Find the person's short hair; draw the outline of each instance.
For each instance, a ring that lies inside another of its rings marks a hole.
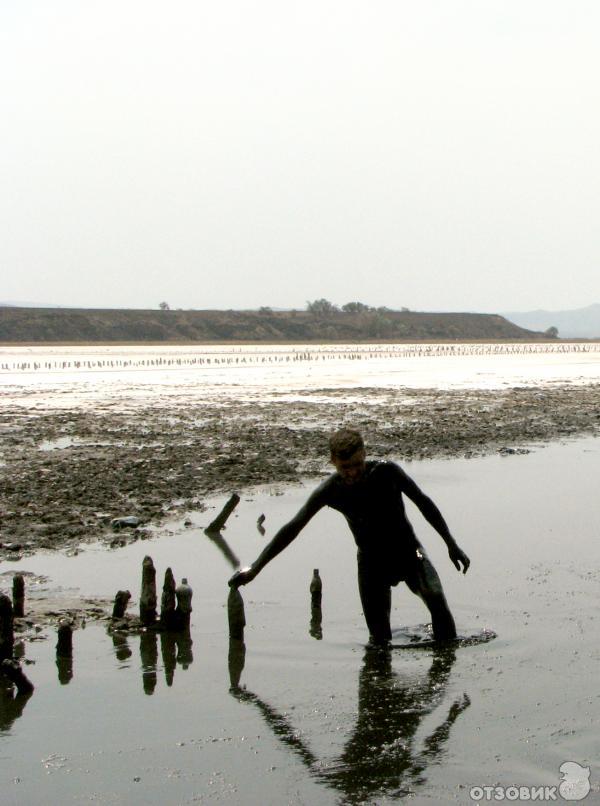
[[[352,456],[359,450],[364,448],[364,442],[362,436],[358,430],[347,428],[342,428],[331,435],[329,439],[329,447],[332,458],[338,458],[344,460],[348,459]]]

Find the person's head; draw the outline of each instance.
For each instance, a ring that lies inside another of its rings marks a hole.
[[[347,484],[354,484],[362,478],[365,470],[365,460],[366,456],[363,438],[358,430],[347,428],[343,428],[333,433],[329,440],[330,456],[331,462],[335,467],[343,481]]]

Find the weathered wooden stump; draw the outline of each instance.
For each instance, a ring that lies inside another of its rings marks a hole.
[[[24,577],[20,574],[16,574],[13,578],[13,613],[15,617],[24,617],[24,606],[25,588]]]
[[[73,625],[71,621],[63,618],[59,623],[57,634],[56,655],[61,658],[68,658],[72,657],[73,647],[72,643]]]
[[[187,578],[183,578],[181,583],[176,589],[177,607],[175,616],[178,629],[188,629],[190,624],[190,620],[192,609],[192,605],[193,589],[189,586]]]
[[[207,528],[207,531],[216,532],[221,531],[225,526],[227,520],[239,502],[241,497],[237,493],[233,493],[218,516],[211,522]]]
[[[322,581],[319,575],[319,569],[314,569],[310,585],[311,603],[311,607],[321,607],[322,597]]]
[[[145,626],[149,626],[154,624],[156,620],[156,608],[157,604],[156,587],[156,573],[151,556],[146,556],[143,561],[142,568],[142,580],[140,600],[140,619]]]
[[[176,608],[176,583],[171,568],[167,568],[164,579],[161,601],[161,609],[160,620],[163,627],[168,630],[175,629],[177,625]]]
[[[119,590],[116,594],[113,607],[112,617],[113,619],[124,618],[128,603],[131,598],[131,593],[127,590]]]
[[[4,594],[0,594],[0,661],[7,659],[12,659],[14,642],[14,619],[13,606],[10,598]]]
[[[229,592],[227,606],[229,629],[229,635],[231,639],[243,641],[244,633],[244,628],[246,624],[243,598],[238,588],[231,586]]]

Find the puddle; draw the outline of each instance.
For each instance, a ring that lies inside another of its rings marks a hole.
[[[470,786],[503,785],[559,786],[559,765],[569,759],[590,767],[596,789],[600,769],[595,769],[598,646],[597,615],[600,586],[598,454],[594,440],[584,440],[526,455],[409,463],[407,470],[439,506],[473,564],[466,576],[456,573],[439,538],[409,504],[409,515],[442,579],[462,640],[449,647],[428,647],[424,605],[401,584],[393,593],[394,643],[404,644],[400,651],[370,653],[357,591],[355,549],[343,518],[331,510],[319,513],[295,542],[242,591],[247,622],[243,642],[229,642],[227,624],[227,580],[237,563],[251,563],[280,525],[298,509],[309,488],[281,488],[281,496],[264,489],[246,492],[217,542],[202,532],[228,497],[219,497],[189,525],[174,517],[164,533],[113,551],[91,544],[76,556],[42,554],[0,566],[0,589],[7,591],[16,570],[37,575],[26,579],[32,606],[36,597],[51,593],[60,601],[95,597],[109,603],[118,589],[132,591],[129,613],[137,613],[143,556],[150,554],[156,567],[159,596],[164,574],[169,566],[178,582],[186,576],[194,590],[190,635],[108,634],[106,622],[90,622],[74,631],[72,663],[56,662],[54,626],[44,625],[42,640],[25,641],[20,650],[35,691],[30,698],[14,698],[0,688],[0,784],[5,802],[13,804],[88,802],[143,804],[222,802],[229,804],[306,803],[467,802]],[[318,625],[311,610],[309,587],[316,566],[323,581],[322,612]],[[264,537],[255,527],[264,513]]]
[[[60,450],[75,446],[83,443],[81,440],[74,437],[64,436],[51,440],[45,440],[39,443],[38,450],[43,451],[47,451]]]

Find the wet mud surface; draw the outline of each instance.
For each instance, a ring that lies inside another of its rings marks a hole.
[[[408,471],[440,507],[472,563],[467,576],[455,571],[442,541],[415,510],[410,517],[441,578],[461,637],[449,646],[431,646],[425,605],[402,584],[392,590],[393,649],[385,651],[371,649],[357,591],[355,546],[344,519],[331,509],[320,511],[295,542],[243,590],[246,626],[243,640],[229,638],[227,600],[233,553],[242,564],[254,559],[280,524],[299,508],[311,484],[245,490],[218,543],[203,532],[228,496],[206,497],[206,513],[172,514],[149,541],[135,541],[113,552],[100,543],[69,551],[40,552],[0,567],[0,590],[8,591],[13,572],[26,574],[26,616],[33,623],[28,634],[18,631],[14,650],[35,689],[32,695],[16,695],[0,687],[0,786],[10,804],[121,803],[143,806],[158,804],[221,803],[244,806],[278,803],[327,805],[400,803],[429,804],[478,802],[470,793],[480,787],[546,787],[560,802],[561,766],[569,760],[591,770],[589,803],[599,802],[600,774],[597,767],[600,545],[597,538],[600,507],[597,491],[600,444],[596,438],[560,440],[524,455],[413,461]],[[194,590],[190,635],[108,630],[110,618],[92,615],[103,600],[105,615],[117,588],[132,591],[129,613],[137,613],[141,571],[146,553],[154,557],[158,587],[168,566],[178,580],[185,574]],[[62,614],[77,618],[69,664],[56,654],[56,618]],[[315,566],[322,580],[321,613],[316,630],[310,591]],[[264,513],[264,536],[255,526]]]
[[[114,548],[146,537],[169,516],[203,509],[206,496],[262,485],[298,481],[328,473],[327,436],[341,424],[353,424],[364,432],[371,456],[409,460],[433,457],[473,457],[496,452],[508,454],[526,451],[530,445],[587,433],[597,434],[600,424],[600,385],[497,390],[319,389],[291,396],[272,394],[266,399],[229,395],[177,405],[172,401],[115,410],[109,403],[89,409],[75,406],[45,408],[43,402],[34,408],[25,392],[22,403],[14,399],[0,411],[0,559],[17,561],[41,548],[76,550],[81,543],[102,538]],[[113,529],[111,519],[133,515],[141,520],[138,528]]]

